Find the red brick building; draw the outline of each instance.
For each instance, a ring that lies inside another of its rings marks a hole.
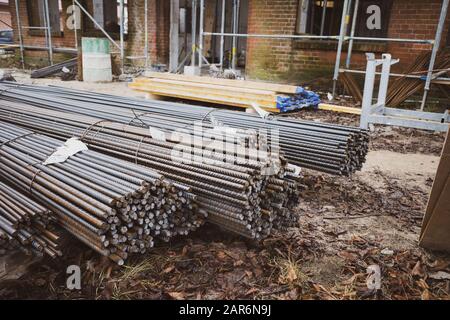
[[[18,0],[19,6],[19,12],[24,46],[27,48],[25,58],[27,62],[45,63],[47,59],[47,53],[35,47],[46,47],[46,38],[43,30],[29,29],[29,27],[41,27],[45,25],[42,10],[43,0]],[[50,18],[52,29],[52,40],[55,53],[55,60],[61,60],[67,58],[67,52],[76,52],[75,31],[73,27],[75,20],[72,7],[72,0],[48,0]],[[169,47],[169,38],[170,20],[166,19],[170,12],[170,2],[161,0],[148,0],[149,12],[148,18],[149,38],[149,51],[152,62],[164,62],[168,59]],[[127,56],[144,56],[144,0],[125,0],[125,16],[130,18],[125,20],[125,40]],[[119,21],[120,17],[117,0],[79,0],[81,4],[105,29],[113,39],[119,42]],[[78,43],[81,36],[104,37],[104,35],[85,14],[81,13],[80,21],[76,23],[77,29]],[[15,39],[19,43],[19,36],[16,12],[15,0],[11,0],[8,5],[11,13]],[[119,51],[112,44],[112,51]]]
[[[331,77],[336,55],[337,40],[239,38],[240,64],[249,78],[292,81],[299,82],[325,75]],[[327,0],[326,17],[322,22],[323,9],[325,1],[309,0],[241,0],[241,7],[239,33],[260,34],[283,34],[287,35],[304,34],[335,36],[339,34],[342,12],[343,0]],[[356,36],[391,38],[434,39],[441,9],[442,0],[423,1],[419,0],[361,0],[356,23]],[[148,0],[149,6],[148,22],[149,32],[149,47],[151,62],[168,64],[170,36],[170,0]],[[365,63],[365,52],[390,53],[396,58],[400,58],[401,62],[396,68],[409,64],[421,52],[431,49],[431,44],[403,43],[380,41],[356,41],[354,47],[351,67],[362,67]],[[128,20],[126,24],[126,56],[142,56],[144,52],[144,0],[127,0],[126,5]],[[74,31],[67,27],[68,10],[73,0],[49,0],[53,30],[53,45],[57,48],[74,48],[75,43]],[[114,39],[119,39],[117,0],[83,0],[81,2],[93,16],[99,19]],[[180,60],[188,54],[191,28],[190,0],[180,0]],[[40,25],[42,20],[37,7],[42,0],[19,0],[19,10],[23,26]],[[205,0],[205,31],[220,32],[220,0]],[[204,54],[210,61],[219,62],[219,37],[205,37]],[[24,30],[24,44],[30,46],[44,46],[45,40],[43,32],[38,30]],[[91,21],[83,14],[79,36],[103,36]],[[450,46],[450,15],[448,13],[442,41],[442,48]],[[379,8],[379,25],[371,30],[367,23],[373,13],[373,5]],[[231,0],[227,0],[226,17],[226,32],[231,32]],[[9,3],[14,30],[17,38],[17,22],[15,18],[15,0]],[[40,56],[45,58],[45,52],[27,51],[27,56]],[[227,53],[231,48],[231,38],[226,38],[225,49]],[[128,59],[128,63],[142,63],[142,61]],[[341,59],[346,59],[346,45]],[[354,11],[353,6],[350,11],[352,16]]]
[[[8,3],[8,0],[0,0],[0,30],[7,30],[11,29],[11,16]]]
[[[337,41],[331,40],[270,40],[253,38],[248,40],[247,66],[246,71],[250,77],[258,78],[307,79],[322,75],[331,75],[336,57]],[[425,1],[417,0],[367,1],[361,0],[356,27],[356,36],[363,36],[389,38],[434,39],[442,5],[442,0],[433,0]],[[294,34],[299,33],[299,13],[302,0],[249,0],[249,13],[248,32],[258,34]],[[393,57],[402,59],[400,63],[396,68],[401,68],[406,64],[410,64],[421,51],[431,50],[431,45],[427,44],[387,42],[383,41],[371,42],[357,41],[353,48],[352,67],[360,67],[365,64],[365,52],[386,53],[391,53]],[[324,35],[338,35],[343,1],[328,1],[327,15],[330,19],[325,22]],[[317,22],[322,9],[323,1],[314,1],[314,7],[309,7],[306,15],[308,24],[303,32],[315,34],[319,34],[321,26]],[[367,8],[373,4],[378,5],[381,9],[381,29],[373,31],[367,30],[365,23],[368,17]],[[448,13],[442,41],[442,48],[450,46],[450,13]],[[345,47],[342,59],[343,65],[346,57]]]

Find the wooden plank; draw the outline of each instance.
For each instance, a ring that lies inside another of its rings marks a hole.
[[[138,84],[133,84],[133,83],[128,86],[135,90],[151,94],[184,99],[219,104],[237,107],[247,108],[251,107],[252,103],[256,103],[265,110],[272,112],[280,112],[276,107],[276,101],[270,105],[264,105],[258,101],[253,101],[246,99],[237,97],[231,98],[209,93],[198,93],[181,90],[174,91],[174,90],[152,87],[154,88],[143,87]]]
[[[222,96],[235,97],[237,96],[245,98],[249,100],[261,101],[265,101],[270,104],[272,104],[277,101],[277,96],[272,92],[268,92],[257,91],[246,89],[242,89],[240,90],[227,87],[216,86],[212,86],[204,84],[187,85],[183,82],[178,82],[176,81],[156,79],[145,83],[139,82],[134,83],[142,88],[150,87],[149,88],[153,87],[164,88],[170,90],[177,91],[181,90],[186,91],[190,91],[202,94],[206,93],[210,94],[214,94]]]
[[[450,234],[448,231],[450,227],[450,143],[450,133],[447,133],[447,137],[444,146],[440,161],[428,203],[421,232],[420,241],[420,246],[433,249],[450,251]]]
[[[190,76],[168,73],[148,72],[144,74],[148,78],[155,78],[171,80],[183,81],[199,83],[213,84],[232,87],[252,89],[261,90],[272,91],[277,93],[296,94],[297,86],[278,84],[245,80],[237,80],[214,78],[210,77],[198,76]]]
[[[185,87],[200,88],[207,90],[220,90],[226,92],[233,92],[234,94],[239,93],[239,94],[243,93],[247,93],[251,94],[268,96],[272,97],[277,96],[275,92],[268,90],[253,89],[245,88],[224,86],[216,84],[198,83],[182,81],[156,78],[148,79],[139,78],[134,81],[135,83],[146,84],[163,83],[167,84],[171,84]]]
[[[199,93],[181,90],[174,92],[173,90],[165,88],[158,88],[154,87],[150,89],[137,86],[130,86],[135,90],[143,92],[150,93],[156,95],[163,95],[169,97],[185,98],[191,100],[222,104],[239,107],[251,107],[254,102],[259,106],[266,109],[276,109],[276,103],[268,104],[266,101],[250,100],[244,98],[236,97],[221,96],[216,94]]]
[[[340,106],[322,103],[318,105],[319,110],[324,110],[337,112],[346,113],[350,114],[361,115],[361,110],[360,108],[356,108]]]
[[[163,90],[176,94],[182,92],[194,94],[200,97],[203,95],[207,94],[207,95],[220,97],[226,99],[239,99],[252,102],[256,102],[260,103],[264,105],[272,106],[276,106],[276,96],[262,96],[242,93],[224,92],[213,90],[206,90],[199,88],[194,88],[179,86],[168,85],[160,83],[155,83],[151,85],[145,85],[137,83],[128,85],[131,88],[137,88],[148,91]]]
[[[438,200],[432,214],[424,228],[423,235],[420,242],[420,245],[430,249],[446,251],[450,251],[450,177],[449,173],[446,178],[446,184],[440,192]]]

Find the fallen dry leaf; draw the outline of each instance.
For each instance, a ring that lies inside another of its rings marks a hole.
[[[184,300],[185,298],[185,294],[180,292],[168,292],[168,295],[172,298],[176,300]]]
[[[450,280],[450,273],[445,272],[441,271],[438,272],[429,274],[429,278],[436,280]]]
[[[175,269],[175,266],[170,266],[166,268],[163,270],[163,273],[165,274],[169,273]]]

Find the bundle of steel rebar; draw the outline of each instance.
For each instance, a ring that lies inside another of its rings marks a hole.
[[[63,144],[61,141],[0,121],[0,177],[29,196],[33,197],[54,212],[58,223],[88,246],[119,264],[123,264],[129,253],[144,253],[149,248],[153,247],[155,238],[165,240],[177,235],[184,235],[200,226],[204,218],[191,201],[196,197],[190,193],[188,187],[171,182],[155,171],[90,150],[81,151],[69,157],[65,162],[46,165],[46,160]]]
[[[31,74],[31,78],[42,78],[62,72],[64,68],[71,69],[75,69],[77,66],[78,58],[75,58],[59,63],[36,70],[34,70]]]
[[[0,182],[0,250],[8,250],[18,249],[40,255],[47,255],[52,258],[56,258],[62,255],[59,246],[59,235],[52,229],[53,217],[51,211],[2,182]]]
[[[404,73],[406,74],[419,75],[424,77],[421,79],[416,79],[403,77],[395,79],[389,86],[386,105],[392,107],[397,107],[410,97],[424,88],[426,75],[429,65],[431,57],[431,52],[426,52],[421,54],[405,69]],[[443,51],[437,54],[434,68],[438,71],[450,69],[450,53]]]
[[[146,127],[150,126],[165,130],[180,130],[193,127],[198,122],[212,126],[219,124],[234,128],[246,130],[250,129],[266,132],[270,144],[274,134],[279,140],[279,145],[287,160],[291,163],[302,167],[338,175],[349,175],[361,169],[367,155],[369,136],[367,131],[358,128],[314,122],[288,118],[263,119],[257,115],[234,111],[217,109],[160,101],[147,101],[116,96],[55,87],[47,87],[28,85],[20,85],[13,83],[0,83],[0,99],[21,102],[44,108],[79,114],[88,115],[104,119],[133,125]]]
[[[172,180],[189,187],[201,209],[209,214],[207,220],[235,233],[254,239],[260,239],[269,235],[273,228],[282,229],[298,222],[298,214],[292,210],[299,202],[299,191],[295,172],[273,148],[266,154],[262,153],[261,146],[267,144],[264,138],[234,131],[230,134],[236,139],[226,139],[226,145],[232,144],[233,154],[213,142],[213,149],[208,151],[208,146],[201,146],[205,137],[219,138],[219,131],[214,131],[199,137],[194,136],[186,142],[177,138],[192,137],[179,132],[175,135],[168,135],[163,139],[154,137],[152,130],[100,119],[93,117],[45,109],[28,105],[4,101],[0,106],[0,119],[52,136],[65,139],[76,136],[95,150],[146,166]],[[257,145],[259,148],[254,156],[244,151]],[[240,147],[240,142],[244,142],[244,147]],[[221,151],[227,151],[225,155]]]

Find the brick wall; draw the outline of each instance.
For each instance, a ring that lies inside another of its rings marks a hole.
[[[43,33],[36,34],[36,31],[27,30],[23,27],[29,27],[29,18],[27,9],[26,0],[19,0],[19,10],[20,20],[22,27],[22,32],[23,42],[25,46],[40,46],[42,47],[46,46],[45,34]],[[75,34],[74,30],[70,30],[66,25],[67,17],[67,7],[72,5],[72,0],[62,0],[61,25],[63,30],[61,34],[52,36],[53,47],[64,48],[75,48]],[[48,56],[47,52],[30,50],[26,50],[25,53],[25,60],[34,65],[45,65],[48,60]],[[18,23],[17,25],[15,1],[10,1],[9,3],[15,42],[19,43]],[[67,54],[55,54],[55,62],[67,59]]]
[[[298,82],[310,80],[322,76],[332,77],[336,54],[336,41],[294,40],[279,40],[248,38],[247,65],[246,74],[251,78],[259,79]],[[419,0],[395,0],[392,7],[391,16],[388,32],[388,37],[393,37],[428,39],[434,38],[439,17],[442,1],[438,0],[423,1]],[[298,0],[250,0],[249,7],[249,33],[270,34],[295,34],[298,5]],[[394,68],[400,69],[411,62],[419,53],[418,51],[430,50],[431,46],[426,44],[384,43],[356,43],[352,60],[352,67],[363,67],[365,63],[365,52],[389,52],[396,58],[401,58],[401,63]],[[450,14],[448,14],[446,26],[442,41],[445,45],[450,23]],[[341,61],[344,63],[346,57],[345,50]]]
[[[148,0],[149,14],[148,18],[149,32],[149,42],[150,58],[152,63],[168,63],[169,52],[170,14],[170,2],[165,0]],[[126,39],[125,46],[127,56],[144,56],[145,39],[144,32],[144,0],[134,0],[129,2],[129,24],[128,29],[129,33]],[[75,32],[66,26],[67,16],[67,7],[72,5],[72,0],[62,0],[63,7],[62,11],[61,22],[63,26],[63,33],[59,36],[52,36],[53,47],[75,48]],[[39,35],[33,34],[29,31],[23,29],[23,40],[25,45],[34,46],[45,46],[45,38],[44,34]],[[43,64],[47,63],[48,53],[41,51],[36,51],[26,50],[26,59],[34,64]],[[26,0],[19,0],[19,12],[22,26],[29,26],[27,7]],[[10,1],[10,10],[12,17],[12,24],[15,31],[15,40],[18,44],[18,34],[15,6],[15,1]],[[92,12],[92,0],[87,0],[85,7]],[[130,63],[142,64],[144,60],[129,60]],[[65,59],[66,55],[56,55],[55,60]],[[82,13],[82,23],[87,17]],[[80,30],[77,35],[80,36]]]
[[[11,26],[11,16],[9,11],[8,4],[1,4],[0,2],[0,29],[11,29],[10,24]]]
[[[159,63],[168,64],[169,56],[170,14],[170,2],[165,0],[149,0],[148,3],[149,16],[148,14],[149,45],[150,57],[151,63]],[[144,0],[134,0],[129,5],[129,36],[127,50],[127,54],[133,56],[144,56],[145,40],[145,27],[144,18],[145,20]]]
[[[418,1],[420,0],[402,0],[394,2],[391,15],[391,21],[388,36],[394,38],[400,37],[405,38],[430,39],[434,39],[441,10],[442,0]],[[396,57],[404,61],[412,61],[420,51],[425,51],[430,50],[430,45],[424,44],[410,44],[390,43],[389,48],[390,52]],[[447,36],[449,35],[450,19],[450,14],[448,12],[442,40],[443,47],[447,42]]]

